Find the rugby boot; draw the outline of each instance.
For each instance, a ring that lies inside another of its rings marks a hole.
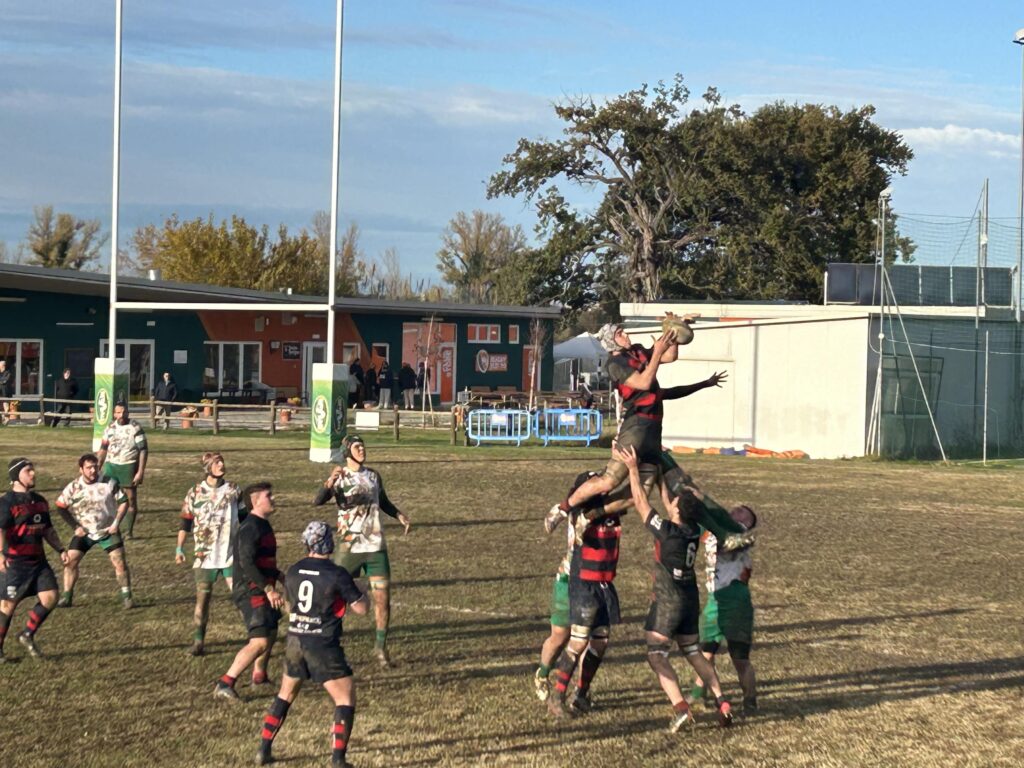
[[[275,759],[272,755],[271,750],[269,746],[265,747],[261,745],[257,753],[256,760],[256,765],[260,766],[267,765],[274,763]]]
[[[570,704],[570,708],[573,713],[577,715],[585,715],[590,713],[593,709],[594,705],[588,693],[582,695],[577,688]]]
[[[380,667],[387,670],[393,666],[386,648],[374,648],[374,654]]]
[[[562,508],[560,504],[555,504],[546,514],[543,522],[545,533],[550,535],[568,516],[568,512]]]
[[[349,762],[345,759],[334,759],[332,756],[332,768],[356,768],[353,764]]]
[[[18,641],[28,652],[30,656],[37,659],[42,657],[42,654],[35,642],[33,634],[26,630],[18,634]]]
[[[547,697],[547,706],[549,714],[556,719],[569,719],[574,717],[574,712],[566,707],[565,703],[561,695],[555,694]]]
[[[733,721],[733,716],[731,706],[729,702],[723,698],[719,700],[717,707],[717,714],[720,727],[726,728],[731,726]]]
[[[756,696],[752,696],[750,697],[744,697],[743,704],[743,710],[744,716],[752,716],[758,714],[758,705]]]
[[[204,645],[203,641],[195,640],[187,653],[191,656],[196,657],[204,656],[205,652]]]
[[[4,653],[2,649],[0,649],[0,665],[7,663],[7,658]]]
[[[133,609],[137,606],[131,596],[125,596],[123,599],[123,607],[127,610]]]
[[[539,669],[534,672],[533,683],[535,693],[541,702],[546,702],[550,694],[550,682],[547,676],[541,674]]]
[[[222,680],[218,680],[215,686],[213,693],[214,697],[218,698],[222,698],[234,701],[238,701],[240,698],[233,686],[229,685]]]
[[[695,722],[691,710],[684,699],[679,708],[675,709],[668,730],[671,733],[676,733],[685,727],[694,728]]]

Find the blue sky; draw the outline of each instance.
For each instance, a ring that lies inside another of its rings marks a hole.
[[[556,136],[551,103],[573,95],[610,96],[681,72],[696,96],[711,84],[748,111],[773,100],[876,106],[878,123],[901,132],[916,154],[908,176],[894,181],[894,207],[905,215],[970,217],[985,177],[989,178],[992,217],[1016,216],[1020,149],[1021,48],[1011,43],[1015,30],[1024,26],[1024,8],[1017,2],[985,2],[972,11],[961,3],[857,2],[528,2],[524,0],[347,0],[345,26],[340,216],[360,224],[368,257],[395,246],[407,271],[432,278],[441,229],[458,210],[496,211],[531,232],[535,217],[517,200],[486,201],[483,185],[519,137]],[[243,214],[250,222],[302,226],[330,203],[331,118],[335,3],[324,0],[125,1],[120,241],[124,244],[135,227],[177,213],[183,216]],[[110,223],[114,0],[0,1],[0,238],[12,247],[23,237],[35,205],[47,204]],[[924,239],[955,239],[955,232],[911,222]]]

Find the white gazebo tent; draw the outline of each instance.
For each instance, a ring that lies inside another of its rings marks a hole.
[[[595,335],[585,332],[554,345],[553,350],[553,357],[555,364],[555,389],[576,390],[580,378],[589,379],[592,387],[596,382],[593,378],[583,374],[598,374],[607,358],[607,353],[601,346]]]

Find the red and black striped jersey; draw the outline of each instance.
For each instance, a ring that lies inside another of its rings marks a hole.
[[[342,632],[342,620],[349,604],[356,602],[363,596],[347,570],[326,559],[311,557],[306,557],[289,568],[285,581],[291,609],[288,634],[297,636],[305,643],[338,645]]]
[[[642,373],[648,366],[652,357],[652,349],[635,344],[608,357],[606,368],[610,377],[623,401],[623,419],[635,416],[656,420],[662,420],[664,412],[662,392],[656,378],[652,382],[649,390],[636,390],[625,383],[634,373]]]
[[[234,591],[236,595],[248,593],[262,595],[266,587],[279,580],[282,575],[277,567],[276,558],[277,545],[274,531],[268,521],[251,513],[238,527],[233,557],[234,575]]]
[[[582,536],[582,543],[575,546],[570,571],[570,577],[585,581],[608,583],[614,581],[619,555],[619,544],[621,536],[621,524],[619,515],[611,515],[592,522],[585,530]]]
[[[0,529],[4,531],[5,541],[4,556],[12,560],[19,560],[25,562],[37,562],[45,560],[43,541],[46,533],[52,526],[48,504],[44,497],[34,492],[17,492],[12,489],[0,497]]]

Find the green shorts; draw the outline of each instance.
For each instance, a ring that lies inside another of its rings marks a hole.
[[[551,615],[550,622],[553,627],[570,628],[569,594],[568,575],[560,574],[555,577],[553,584],[551,604]]]
[[[390,564],[387,549],[375,552],[363,553],[354,553],[343,550],[336,550],[334,560],[336,564],[346,569],[353,578],[358,578],[362,573],[371,578],[377,578],[390,579]]]
[[[106,462],[103,466],[102,473],[103,477],[115,479],[122,489],[135,488],[134,477],[138,468],[138,464],[136,463],[125,465]]]
[[[232,578],[232,566],[224,568],[195,568],[194,571],[195,580],[197,584],[214,584],[222,576],[226,579]]]
[[[100,539],[93,539],[88,536],[74,536],[69,544],[68,549],[80,551],[83,555],[93,547],[98,545],[103,551],[110,552],[124,547],[123,540],[119,533],[109,534]]]
[[[708,597],[701,617],[700,628],[700,639],[702,643],[707,642],[736,641],[742,643],[751,644],[753,640],[753,631],[754,613],[748,585],[741,581],[736,581],[717,591]]]

